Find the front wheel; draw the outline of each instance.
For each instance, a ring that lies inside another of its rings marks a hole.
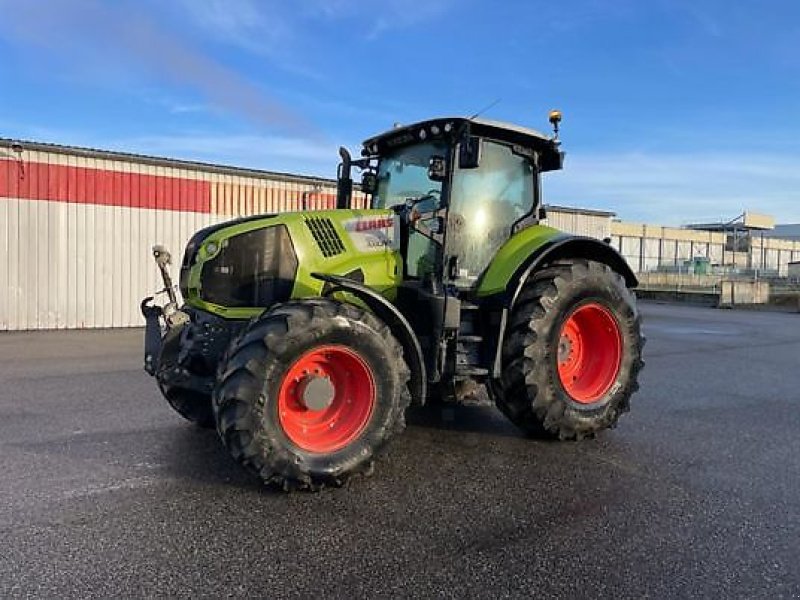
[[[638,388],[638,374],[644,364],[641,357],[644,340],[640,330],[640,318],[633,293],[626,286],[623,277],[603,264],[586,260],[575,260],[567,263],[548,266],[532,276],[523,289],[511,314],[502,352],[502,378],[490,382],[489,388],[499,409],[528,434],[578,440],[615,425],[620,415],[628,410],[630,397]]]
[[[289,302],[274,308],[256,321],[232,344],[214,393],[214,404],[218,431],[224,444],[239,463],[266,482],[287,489],[302,488],[316,490],[326,485],[339,486],[355,474],[370,474],[376,456],[392,436],[405,428],[405,411],[410,402],[408,386],[409,371],[403,358],[401,347],[387,327],[372,314],[352,305],[327,299],[309,299]]]
[[[202,428],[210,429],[214,428],[215,424],[214,415],[210,395],[191,390],[176,387],[172,387],[159,382],[159,388],[165,398],[173,409],[185,419]]]
[[[177,327],[170,329],[164,338],[159,356],[156,377],[159,389],[172,408],[185,419],[202,428],[214,428],[215,422],[211,398],[211,394],[194,389],[185,388],[171,383],[171,375],[174,370],[182,370],[188,368],[179,362],[182,344],[184,343],[184,328]]]

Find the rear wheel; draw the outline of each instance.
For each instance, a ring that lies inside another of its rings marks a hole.
[[[410,401],[408,387],[409,371],[404,361],[401,348],[386,326],[373,315],[355,306],[326,299],[311,299],[288,302],[275,308],[253,323],[231,346],[213,395],[218,430],[223,442],[237,461],[266,482],[288,489],[303,488],[315,490],[327,485],[341,485],[354,474],[370,474],[375,458],[392,436],[405,428],[404,412]]]
[[[534,274],[524,287],[511,314],[502,353],[503,368],[501,380],[491,380],[489,388],[500,410],[528,434],[569,439],[578,439],[615,425],[620,415],[628,410],[630,397],[638,388],[638,374],[643,365],[641,354],[644,341],[640,331],[640,320],[633,293],[626,287],[624,279],[606,265],[589,260],[576,260],[568,263],[549,266]]]

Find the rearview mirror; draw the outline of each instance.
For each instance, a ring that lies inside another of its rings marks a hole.
[[[460,169],[474,169],[479,167],[481,155],[481,150],[482,146],[480,137],[469,136],[462,139],[459,145],[459,158],[458,165]]]
[[[373,172],[366,171],[362,175],[361,184],[360,182],[361,191],[366,194],[374,194],[377,189],[377,182],[378,184],[377,175]]]
[[[443,156],[434,155],[429,159],[428,177],[431,181],[440,182],[444,181],[446,176],[446,163]]]

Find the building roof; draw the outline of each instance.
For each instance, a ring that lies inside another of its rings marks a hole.
[[[612,218],[617,215],[615,212],[593,209],[574,207],[569,207],[558,205],[553,205],[549,204],[544,206],[545,210],[563,213]]]
[[[688,229],[717,232],[731,231],[735,230],[744,231],[763,231],[772,230],[775,226],[775,221],[773,216],[746,211],[732,220],[708,223],[698,223],[684,225]]]
[[[0,137],[0,150],[4,150],[0,156],[13,157],[17,150],[26,150],[56,153],[82,157],[138,163],[142,164],[225,174],[229,175],[255,177],[273,180],[311,184],[336,185],[335,179],[240,167],[220,164],[169,158],[115,151],[14,139]]]
[[[786,239],[793,240],[800,240],[800,224],[777,224],[773,230],[764,233],[765,237]]]

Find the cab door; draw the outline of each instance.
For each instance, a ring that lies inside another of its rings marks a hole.
[[[511,145],[482,139],[479,165],[475,168],[465,169],[456,166],[452,176],[445,242],[445,263],[455,265],[454,272],[448,273],[457,287],[472,287],[489,264],[499,249],[511,235],[513,225],[534,210],[535,168],[529,157],[515,153]]]

